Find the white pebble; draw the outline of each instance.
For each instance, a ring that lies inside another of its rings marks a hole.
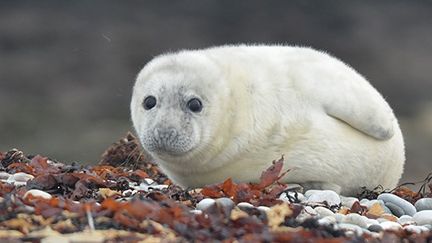
[[[262,212],[265,213],[270,210],[270,208],[266,206],[258,206],[257,209]]]
[[[150,185],[154,183],[154,180],[150,178],[146,178],[144,179],[145,183],[148,183],[146,184]]]
[[[415,204],[415,208],[418,210],[416,211],[431,210],[432,210],[432,198],[421,198],[423,199],[419,199]]]
[[[9,173],[5,172],[1,171],[3,172],[0,172],[0,180],[7,180],[11,175]]]
[[[347,214],[346,217],[343,222],[346,223],[354,224],[359,226],[362,228],[367,228],[368,224],[368,218],[355,213],[349,213],[351,214]]]
[[[417,224],[418,225],[423,225],[432,224],[432,210],[425,210],[418,212],[415,215],[414,213],[413,219]]]
[[[334,224],[336,223],[336,219],[332,216],[328,216],[324,217],[318,220],[318,223],[321,225],[329,225]]]
[[[304,193],[304,195],[307,199],[308,198],[313,194],[319,192],[321,192],[321,190],[315,190],[311,189],[313,190],[309,190]]]
[[[363,232],[362,228],[357,225],[352,224],[348,223],[341,223],[337,224],[338,228],[348,231],[354,232],[357,236],[361,236]]]
[[[389,202],[396,205],[401,208],[404,212],[404,214],[412,216],[417,212],[416,208],[409,202],[393,194],[389,193],[383,193],[379,195],[377,199],[382,200],[386,203]]]
[[[379,223],[379,221],[375,219],[370,219],[368,218],[366,222],[368,227],[372,225],[378,225]]]
[[[307,200],[309,202],[319,203],[328,202],[326,203],[330,206],[336,206],[340,204],[341,202],[341,200],[339,196],[336,192],[329,190],[321,190],[323,191],[318,191],[310,195]]]
[[[399,224],[404,225],[408,225],[415,224],[415,221],[412,219],[414,218],[408,215],[404,215],[398,218],[400,219],[397,220]]]
[[[244,209],[253,208],[255,207],[251,204],[246,202],[241,202],[237,204],[237,208],[238,206],[241,210],[242,208]]]
[[[329,209],[324,207],[319,206],[314,208],[315,212],[321,217],[331,216],[334,217],[335,213],[330,210]]]
[[[340,213],[336,213],[335,216],[334,216],[337,222],[340,223],[344,221],[346,217],[346,215]]]
[[[29,197],[27,196],[31,195],[35,197],[40,197],[46,199],[50,199],[53,197],[50,194],[44,191],[39,190],[35,189],[32,189],[28,191],[24,194],[24,198]]]
[[[340,196],[342,206],[344,206],[350,209],[352,208],[352,206],[355,202],[359,202],[359,200],[357,198],[353,197],[348,197]]]
[[[27,182],[29,180],[34,179],[34,176],[26,173],[20,172],[19,172],[10,176],[7,181],[9,184],[9,181],[14,182]]]
[[[391,221],[384,221],[386,222],[381,222],[380,225],[383,229],[384,230],[398,231],[403,228],[402,227],[399,223],[398,223]]]
[[[202,214],[202,210],[192,209],[194,210],[190,210],[190,213],[197,215],[198,215]]]
[[[199,210],[204,211],[216,203],[217,202],[213,199],[209,198],[206,198],[202,200],[196,205],[196,209]]]
[[[307,206],[303,208],[304,213],[314,216],[318,215],[317,214],[317,213],[314,208],[311,207],[311,206]]]

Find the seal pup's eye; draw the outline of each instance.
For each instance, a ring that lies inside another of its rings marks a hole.
[[[187,107],[193,112],[200,112],[202,109],[202,102],[197,98],[194,98],[190,99],[187,103]]]
[[[153,96],[149,96],[145,98],[143,102],[143,106],[145,110],[149,110],[153,108],[154,106],[155,108],[155,106],[157,102],[156,103],[156,98]]]

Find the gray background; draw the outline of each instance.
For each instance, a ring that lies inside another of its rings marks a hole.
[[[230,43],[282,43],[314,47],[325,50],[347,62],[365,76],[386,98],[395,110],[399,118],[406,138],[407,162],[404,180],[421,180],[432,168],[431,160],[432,150],[432,3],[428,1],[261,1],[257,0],[239,1],[76,1],[0,1],[0,152],[16,147],[30,154],[40,153],[66,162],[95,163],[105,148],[132,129],[129,117],[129,100],[135,76],[145,63],[158,53],[185,48],[197,48]]]

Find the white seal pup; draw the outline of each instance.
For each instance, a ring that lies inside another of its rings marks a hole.
[[[186,50],[159,56],[150,61],[139,73],[133,91],[131,106],[131,115],[134,126],[144,148],[156,161],[167,175],[176,183],[185,187],[197,187],[222,181],[229,177],[238,182],[257,182],[261,172],[270,166],[272,161],[285,155],[284,169],[292,169],[283,180],[319,189],[331,189],[345,195],[354,195],[363,186],[371,189],[378,185],[391,188],[396,185],[402,173],[405,159],[403,137],[393,111],[381,95],[359,74],[341,61],[325,53],[308,48],[286,46],[241,45],[216,47],[200,50]]]

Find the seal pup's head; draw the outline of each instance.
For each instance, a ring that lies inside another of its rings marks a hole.
[[[133,91],[131,106],[131,115],[134,126],[144,148],[150,154],[159,162],[170,164],[176,167],[182,162],[186,162],[194,158],[198,162],[197,156],[203,156],[212,149],[208,147],[216,132],[218,125],[213,125],[223,111],[225,104],[224,100],[229,95],[229,91],[223,87],[225,82],[218,66],[208,57],[200,53],[192,51],[179,52],[181,53],[162,55],[155,58],[144,67],[138,75]]]

